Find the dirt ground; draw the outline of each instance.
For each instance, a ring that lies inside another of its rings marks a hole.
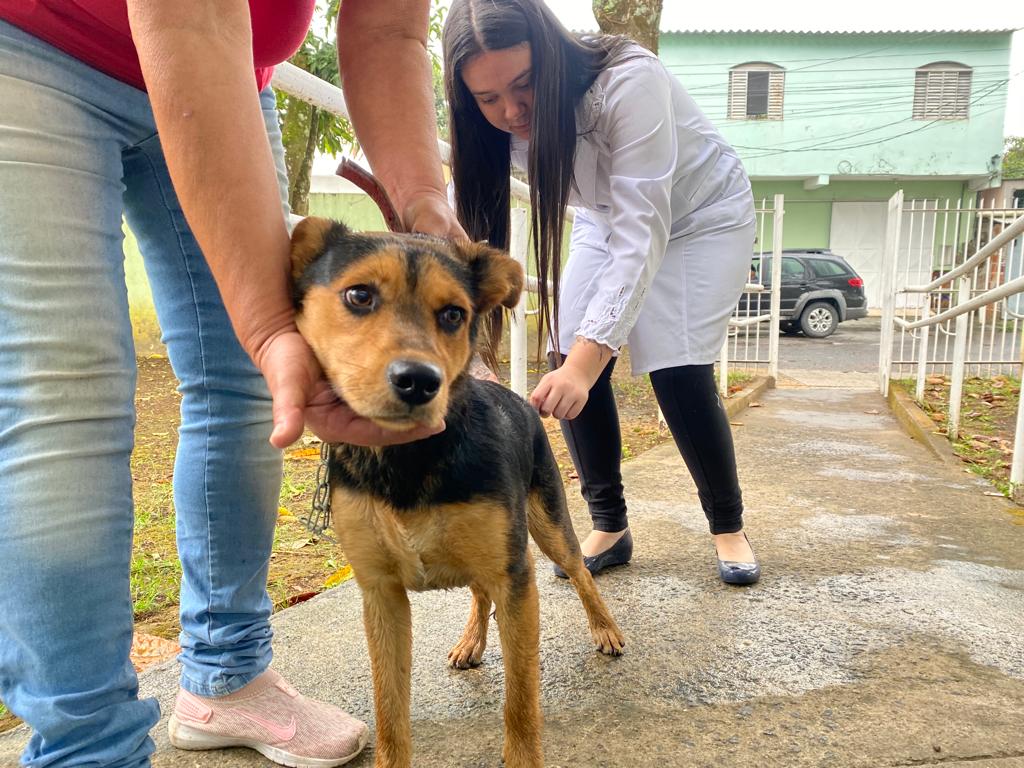
[[[132,464],[137,512],[133,583],[138,631],[173,640],[179,631],[177,612],[177,585],[180,578],[173,542],[173,504],[171,486],[180,404],[175,378],[165,357],[155,356],[139,360],[137,445]],[[312,502],[319,459],[319,445],[309,433],[285,453],[285,474],[280,501],[281,513],[271,562],[269,588],[277,609],[289,606],[323,590],[328,579],[343,580],[347,575],[343,554],[330,542],[314,540],[298,518],[307,514]],[[625,460],[671,438],[666,429],[658,426],[656,402],[646,377],[633,378],[629,373],[628,355],[616,365],[613,381],[620,410]],[[556,419],[545,421],[555,455],[571,493],[579,493],[575,474]],[[545,371],[531,365],[528,375],[529,387],[533,387]],[[507,361],[502,375],[508,385]]]
[[[952,443],[954,452],[972,472],[986,478],[1004,495],[1010,496],[1009,477],[1013,451],[1017,409],[1020,395],[1020,381],[1009,376],[997,375],[989,378],[970,378],[965,380],[961,406],[959,439]],[[933,375],[926,379],[923,408],[936,425],[936,431],[946,432],[949,405],[950,381],[949,376]],[[914,380],[904,380],[897,383],[912,395],[915,389]]]

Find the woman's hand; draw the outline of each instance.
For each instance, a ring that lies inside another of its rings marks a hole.
[[[446,197],[440,197],[434,192],[413,196],[401,214],[403,223],[408,231],[428,234],[444,238],[459,240],[468,240],[468,237],[459,223],[455,213],[449,205]]]
[[[589,392],[611,359],[614,351],[601,343],[582,337],[578,337],[561,367],[545,375],[530,396],[529,401],[539,412],[542,417],[553,416],[560,419],[572,419],[579,415],[589,398]]]
[[[288,330],[273,337],[263,348],[258,358],[258,364],[267,382],[273,401],[273,431],[269,440],[276,448],[284,448],[297,440],[306,425],[325,442],[373,446],[389,445],[415,441],[443,431],[444,425],[419,427],[406,431],[385,430],[368,419],[359,416],[337,396],[325,378],[311,350],[297,330]]]
[[[572,419],[578,416],[588,400],[590,390],[594,382],[573,366],[564,365],[554,371],[550,372],[543,377],[529,398],[530,404],[537,409],[542,417],[554,416],[559,419]]]

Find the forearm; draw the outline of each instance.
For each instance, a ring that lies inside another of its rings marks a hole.
[[[128,0],[129,18],[167,164],[181,207],[213,273],[236,332],[247,352],[258,362],[269,339],[293,326],[293,313],[288,291],[288,234],[281,210],[277,180],[254,80],[249,13],[246,0],[177,0],[173,4]]]
[[[574,370],[583,376],[588,381],[588,388],[594,384],[613,356],[613,350],[607,346],[593,340],[578,336],[567,356],[563,366]]]
[[[421,195],[432,195],[447,200],[437,139],[431,64],[426,46],[429,9],[428,0],[400,0],[393,2],[380,2],[376,0],[344,0],[339,16],[338,43],[341,74],[352,123],[375,176],[383,183],[400,214],[404,217],[412,199]]]

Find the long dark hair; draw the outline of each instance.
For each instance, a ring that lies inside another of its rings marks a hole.
[[[443,34],[445,81],[452,151],[451,160],[457,216],[470,238],[508,250],[510,227],[510,135],[490,125],[461,77],[462,68],[471,58],[483,52],[501,50],[528,43],[532,52],[531,74],[534,97],[528,164],[531,210],[531,232],[535,246],[540,299],[540,340],[547,330],[558,350],[557,301],[565,210],[572,184],[577,131],[575,111],[577,103],[599,74],[621,55],[633,41],[619,36],[577,36],[566,30],[542,0],[454,0],[448,13]],[[492,319],[492,331],[500,338],[500,314]],[[553,319],[547,289],[549,278],[554,292]]]

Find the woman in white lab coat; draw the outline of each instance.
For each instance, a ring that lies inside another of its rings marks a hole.
[[[634,374],[648,373],[673,435],[695,483],[715,541],[721,578],[730,583],[754,583],[760,570],[743,529],[742,506],[731,433],[714,385],[713,364],[725,338],[728,320],[748,275],[754,237],[754,211],[749,182],[740,162],[679,83],[653,54],[623,37],[570,35],[541,0],[454,0],[443,35],[447,97],[449,102],[455,203],[460,220],[469,235],[507,249],[509,228],[509,174],[512,164],[529,174],[532,202],[532,228],[537,250],[542,318],[549,329],[552,368],[529,397],[542,415],[559,417],[593,520],[593,530],[581,545],[591,572],[630,561],[633,547],[620,475],[621,440],[610,378],[620,347],[628,343]],[[560,275],[560,247],[566,204],[577,208],[568,262]],[[554,319],[547,316],[546,285],[549,278],[556,289]]]

